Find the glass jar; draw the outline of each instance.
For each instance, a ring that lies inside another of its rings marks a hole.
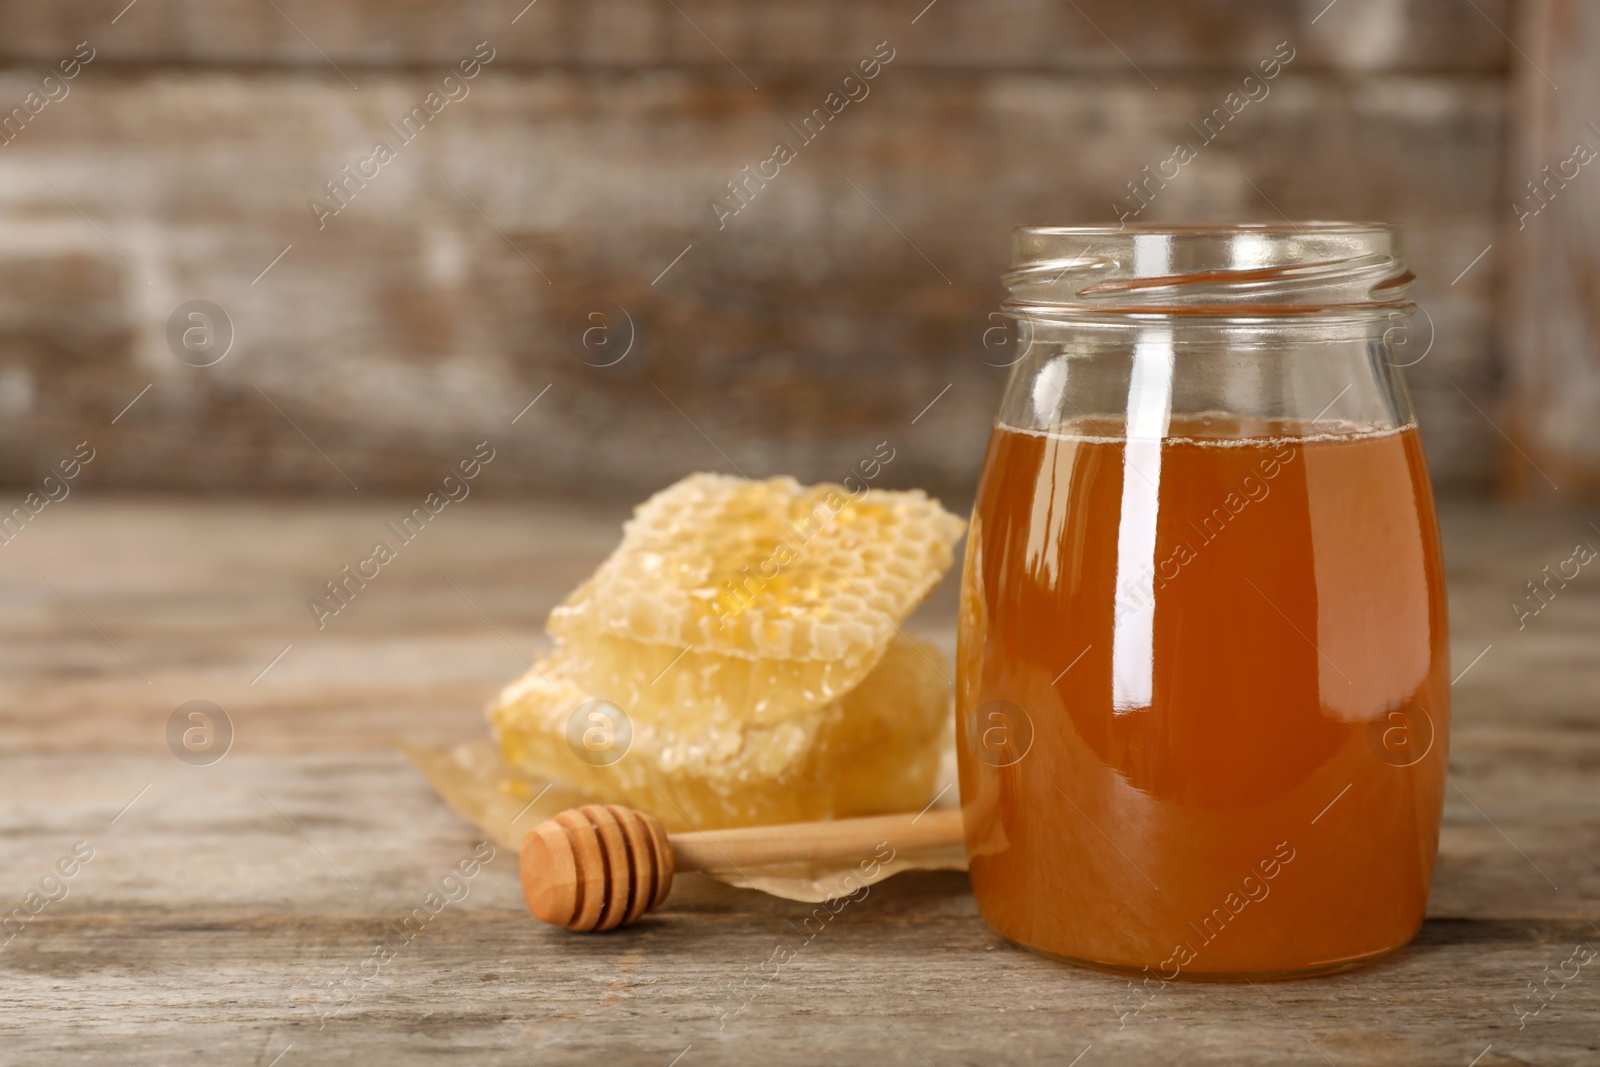
[[[1005,312],[1016,322],[1020,348],[984,464],[963,573],[957,692],[960,783],[972,884],[983,917],[1006,938],[1055,957],[1157,979],[1275,977],[1334,972],[1367,963],[1405,944],[1421,926],[1435,856],[1446,767],[1448,708],[1447,622],[1435,513],[1417,429],[1394,349],[1398,326],[1411,311],[1400,229],[1380,224],[1309,224],[1176,228],[1026,228],[1015,233]]]

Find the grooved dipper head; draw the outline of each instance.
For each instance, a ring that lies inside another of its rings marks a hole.
[[[616,805],[588,805],[566,811],[532,829],[525,838],[520,853],[521,882],[529,910],[542,921],[580,932],[613,929],[632,922],[659,905],[670,892],[676,861],[664,830],[653,816]]]

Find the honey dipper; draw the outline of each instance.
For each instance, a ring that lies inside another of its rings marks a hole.
[[[963,840],[961,812],[949,810],[667,835],[654,816],[618,805],[587,805],[560,813],[528,832],[520,851],[520,880],[529,909],[541,921],[579,932],[610,930],[633,922],[666,900],[676,871],[728,870],[779,863],[849,860],[869,856],[882,841],[898,849],[922,849],[960,845]]]

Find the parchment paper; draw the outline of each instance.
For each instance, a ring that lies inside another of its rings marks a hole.
[[[450,808],[479,827],[499,844],[516,851],[528,830],[563,810],[597,801],[564,784],[530,777],[504,766],[494,745],[487,740],[450,747],[427,747],[395,742]],[[705,872],[710,876],[733,886],[756,889],[782,898],[815,903],[844,896],[905,870],[966,870],[966,850],[958,846],[944,849],[899,850],[885,862],[880,855],[863,856],[860,864],[791,864]],[[957,807],[953,750],[945,751],[933,809]]]

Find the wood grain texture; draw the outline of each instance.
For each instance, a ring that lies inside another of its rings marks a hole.
[[[1600,1053],[1600,975],[1587,966],[1535,1016],[1528,982],[1541,983],[1583,942],[1600,949],[1600,717],[1593,696],[1600,678],[1600,577],[1586,569],[1520,630],[1511,602],[1543,566],[1600,537],[1578,514],[1448,508],[1444,519],[1455,667],[1452,775],[1428,920],[1418,940],[1389,960],[1354,974],[1294,983],[1168,986],[1140,1011],[1126,980],[1055,964],[1005,944],[984,925],[959,874],[898,875],[836,913],[683,876],[662,908],[615,934],[574,936],[529,918],[509,851],[473,865],[478,834],[444,808],[386,737],[443,741],[481,735],[483,703],[539,643],[542,615],[614,542],[619,514],[463,502],[320,633],[302,603],[391,509],[71,499],[50,508],[0,555],[0,898],[9,912],[79,840],[95,854],[0,953],[0,1063],[298,1064],[576,1063],[703,1064],[1040,1062],[1094,1064],[1429,1064],[1592,1064]],[[167,749],[166,720],[177,704],[199,697],[221,704],[236,727],[232,751],[210,767],[181,764]],[[910,624],[949,649],[954,634],[952,582]],[[284,644],[292,648],[251,685]]]
[[[492,39],[512,63],[573,66],[684,66],[853,64],[852,39],[882,31],[915,32],[925,44],[923,62],[960,66],[1124,71],[1131,61],[1151,70],[1232,69],[1286,37],[1309,37],[1319,27],[1308,61],[1321,70],[1502,71],[1509,50],[1494,26],[1507,18],[1505,0],[1477,0],[1482,13],[1466,19],[1452,0],[1375,0],[1318,18],[1327,3],[1282,4],[1268,0],[1199,0],[1177,5],[1157,0],[989,0],[981,4],[930,3],[926,0],[832,0],[751,4],[730,0],[678,0],[672,5],[636,0],[493,0],[467,5],[441,0],[384,3],[373,0],[178,0],[137,6],[112,22],[124,5],[96,0],[67,0],[44,7],[11,0],[0,5],[0,62],[53,61],[88,36],[116,61],[168,65],[272,65],[327,69],[330,62],[361,69],[455,62],[459,42]]]
[[[1600,12],[1593,5],[1557,0],[1537,0],[1518,7],[1518,30],[1528,49],[1528,61],[1514,67],[1506,204],[1501,213],[1506,301],[1508,397],[1499,412],[1514,443],[1499,449],[1500,482],[1526,494],[1554,495],[1557,489],[1582,492],[1600,487],[1600,351],[1600,188],[1600,96]]]

